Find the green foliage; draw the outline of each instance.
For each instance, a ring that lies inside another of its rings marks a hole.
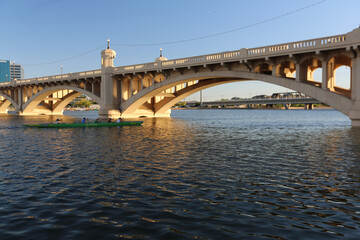
[[[291,107],[304,107],[304,104],[291,104]]]
[[[90,106],[91,104],[92,106],[92,102],[84,98],[82,99],[77,103],[78,107],[85,107],[85,108]]]
[[[174,105],[181,108],[186,106],[188,104],[185,102],[179,102]]]
[[[79,101],[73,102],[69,104],[71,106],[69,107],[74,107],[87,108],[91,106],[91,105],[95,103],[92,101],[90,101],[85,98],[81,98]]]

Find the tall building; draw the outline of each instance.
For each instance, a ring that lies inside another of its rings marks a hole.
[[[8,82],[14,79],[15,79],[19,80],[24,78],[24,70],[21,64],[15,64],[15,62],[12,62],[8,60],[0,60],[0,82]]]
[[[11,64],[10,62],[10,78],[11,80],[15,79],[19,80],[24,78],[24,70],[22,66],[23,65],[17,64],[14,63],[16,62],[12,62]]]
[[[6,82],[10,81],[10,61],[6,60],[0,60],[0,82]]]

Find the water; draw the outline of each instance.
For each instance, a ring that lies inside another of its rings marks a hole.
[[[350,122],[344,115],[332,110],[174,110],[171,119],[145,119],[142,127],[66,129],[34,129],[21,127],[25,124],[54,121],[55,117],[42,116],[34,117],[24,117],[9,115],[0,115],[0,239],[328,239],[360,239],[360,130],[350,126]],[[68,122],[85,117],[96,119],[97,112],[69,112],[62,118]]]

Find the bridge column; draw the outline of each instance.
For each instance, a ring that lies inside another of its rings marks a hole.
[[[328,71],[329,73],[328,62],[325,60],[323,60],[322,63],[322,86],[321,84],[322,89],[327,90],[328,88]]]
[[[322,89],[327,90],[333,91],[334,90],[335,80],[334,75],[335,69],[334,71],[335,66],[335,62],[334,59],[332,59],[328,61],[326,60],[322,60]]]
[[[356,53],[354,57],[355,58],[352,58],[351,85],[351,94],[352,106],[350,109],[349,113],[349,117],[351,121],[352,126],[359,127],[360,127],[360,51],[356,49]]]
[[[272,68],[272,76],[277,76],[276,67],[277,64],[274,62],[272,62],[269,64]]]
[[[124,102],[125,101],[124,94],[124,78],[120,78],[119,82],[120,96],[120,103]]]
[[[304,109],[307,110],[312,110],[313,108],[313,104],[310,103],[310,104],[305,103],[304,105]]]
[[[307,67],[303,67],[305,66],[299,63],[301,62],[297,61],[296,64],[296,79],[294,79],[298,82],[303,82],[307,80]]]
[[[129,81],[129,93],[128,98],[129,98],[133,96],[133,78],[130,78]]]
[[[18,108],[16,109],[15,110],[17,114],[21,114],[22,112],[22,106],[24,101],[23,100],[23,89],[21,88],[17,88],[15,92],[14,90],[14,95],[15,95],[14,97],[15,101],[18,105]]]
[[[118,88],[117,84],[117,80],[113,78],[112,73],[114,68],[113,64],[113,60],[116,56],[116,52],[110,49],[108,44],[108,48],[101,52],[101,65],[102,69],[101,78],[100,97],[101,99],[99,113],[100,118],[116,118],[120,117],[120,113],[119,106],[116,106],[116,103],[121,96],[117,96],[118,94],[117,88]]]

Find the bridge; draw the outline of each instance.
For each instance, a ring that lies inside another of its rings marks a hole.
[[[168,60],[161,54],[154,62],[120,67],[113,67],[113,60],[116,56],[116,52],[109,47],[101,52],[101,69],[89,71],[50,76],[0,83],[0,113],[6,113],[9,106],[14,106],[18,115],[52,114],[62,114],[64,107],[79,95],[84,94],[100,104],[99,116],[103,118],[112,117],[130,118],[145,117],[170,117],[171,106],[188,96],[194,93],[210,87],[231,82],[257,80],[278,85],[303,93],[328,105],[348,116],[351,120],[353,126],[360,126],[360,28],[345,34],[254,48],[243,48],[239,50],[185,58]],[[348,66],[351,70],[350,77],[351,81],[349,90],[336,85],[336,77],[335,70],[342,66]],[[314,81],[313,72],[319,68],[323,69],[321,81]]]
[[[297,98],[271,98],[249,99],[233,100],[223,101],[218,101],[204,102],[203,101],[202,106],[230,106],[249,105],[247,106],[256,105],[278,105],[276,104],[284,105],[287,110],[291,105],[292,104],[304,104],[304,108],[307,109],[312,109],[312,105],[318,103],[322,103],[317,100],[313,98],[305,97],[299,97]]]

